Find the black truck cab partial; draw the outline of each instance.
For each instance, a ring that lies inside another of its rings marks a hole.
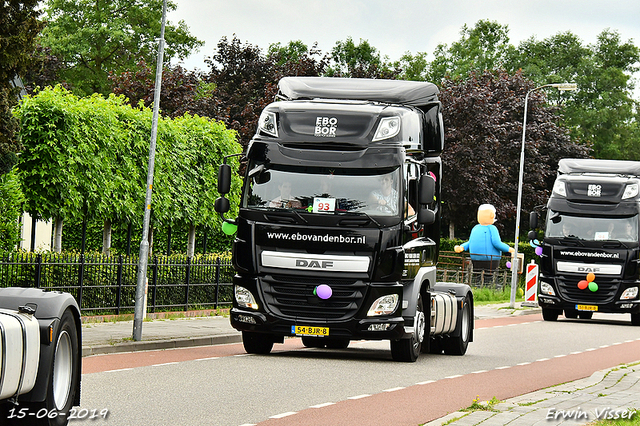
[[[238,217],[232,221],[238,228],[233,248],[234,298],[230,323],[243,333],[244,348],[250,353],[266,353],[286,336],[301,336],[305,346],[343,348],[353,339],[390,340],[394,360],[415,361],[420,352],[430,351],[463,354],[473,335],[473,297],[468,285],[436,283],[439,236],[441,162],[439,157],[444,145],[442,113],[437,88],[431,83],[381,80],[304,77],[286,77],[279,82],[279,100],[264,108],[256,132],[245,153],[246,171]],[[220,194],[229,192],[230,168],[223,164],[219,179]],[[230,207],[225,197],[218,199],[217,210],[224,215]]]
[[[540,263],[539,303],[545,320],[555,320],[562,312],[568,318],[590,319],[594,312],[617,313],[630,313],[633,325],[640,325],[639,272],[640,251],[639,246],[640,180],[640,162],[590,159],[562,159],[559,163],[558,176],[547,205],[546,227]],[[537,227],[537,213],[531,213],[531,228]],[[535,238],[533,230],[530,237]]]

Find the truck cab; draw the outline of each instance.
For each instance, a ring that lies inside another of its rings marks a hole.
[[[568,318],[591,319],[593,312],[630,313],[633,325],[640,325],[640,301],[638,297],[640,283],[638,279],[640,254],[639,243],[640,181],[640,162],[590,159],[563,159],[559,161],[558,175],[548,202],[540,270],[539,302],[545,320],[555,320],[561,312]],[[536,226],[537,216],[532,215],[532,226]]]
[[[431,346],[452,353],[463,353],[472,337],[472,293],[466,285],[436,283],[435,274],[438,255],[441,166],[440,155],[444,145],[442,113],[437,88],[431,83],[381,80],[299,77],[286,77],[279,82],[279,100],[267,106],[260,116],[257,132],[245,151],[246,171],[238,217],[229,221],[238,227],[233,247],[234,297],[230,323],[243,333],[244,348],[251,353],[266,353],[286,336],[300,336],[306,346],[344,348],[354,339],[390,340],[394,360],[413,361]],[[220,194],[228,192],[228,180],[221,167]],[[217,210],[224,215],[228,209],[228,202],[221,198]]]

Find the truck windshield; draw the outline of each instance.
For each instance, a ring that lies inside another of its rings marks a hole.
[[[365,169],[353,170],[305,167],[292,169],[267,168],[261,165],[250,169],[243,198],[242,206],[246,208],[301,210],[320,214],[363,213],[374,216],[394,216],[400,214],[400,168],[388,169]]]
[[[638,216],[626,217],[609,217],[605,218],[564,215],[557,212],[549,211],[545,235],[546,237],[565,238],[572,238],[589,241],[594,241],[615,240],[623,242],[638,242]]]

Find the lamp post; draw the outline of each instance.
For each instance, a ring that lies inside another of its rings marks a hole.
[[[525,97],[524,106],[524,113],[520,161],[519,174],[516,220],[514,247],[515,250],[513,254],[512,269],[511,291],[510,300],[510,308],[515,308],[515,303],[518,275],[518,253],[520,216],[521,210],[524,165],[525,147],[525,142],[527,115],[528,98],[531,93],[537,90],[548,87],[552,87],[556,88],[560,91],[573,91],[578,89],[576,83],[554,83],[540,86],[528,91]]]

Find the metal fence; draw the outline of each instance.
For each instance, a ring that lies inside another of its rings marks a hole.
[[[137,256],[106,256],[98,254],[12,253],[0,259],[0,287],[30,287],[69,292],[75,297],[84,315],[132,313],[134,309],[137,278],[138,260]],[[171,256],[155,256],[150,260],[148,268],[147,312],[209,309],[231,304],[233,268],[229,260],[219,256],[207,255],[191,257],[175,255]]]

